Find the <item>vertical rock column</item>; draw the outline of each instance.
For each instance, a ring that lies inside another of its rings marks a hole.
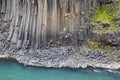
[[[11,48],[16,49],[22,48],[25,49],[29,48],[34,49],[38,49],[43,48],[47,46],[59,45],[64,46],[68,46],[76,45],[78,46],[80,41],[79,39],[82,34],[84,37],[84,41],[85,41],[87,36],[87,32],[86,28],[89,27],[89,11],[92,11],[92,9],[95,5],[94,6],[96,0],[0,0],[0,14],[1,30],[7,29],[7,31],[5,30],[8,36],[7,36],[5,40],[3,40],[3,43]],[[78,33],[78,32],[80,32],[79,36]],[[82,40],[81,45],[83,42]]]

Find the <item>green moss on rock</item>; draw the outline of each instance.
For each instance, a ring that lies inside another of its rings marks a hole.
[[[120,46],[113,47],[113,46],[108,45],[104,45],[102,44],[104,43],[91,40],[88,40],[88,44],[90,49],[93,50],[102,50],[111,51],[111,50],[115,51],[116,50],[120,50]]]
[[[101,6],[100,5],[96,6],[96,11],[94,15],[93,15],[91,19],[92,25],[93,29],[92,27],[93,32],[99,33],[99,34],[112,32],[119,31],[120,31],[120,28],[118,27],[119,25],[118,24],[120,20],[120,19],[117,15],[117,13],[119,9],[119,3],[116,3],[112,4],[105,4]],[[106,26],[102,24],[109,24],[109,26]]]

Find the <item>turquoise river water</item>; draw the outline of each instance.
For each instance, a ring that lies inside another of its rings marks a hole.
[[[77,69],[63,68],[59,69],[47,68],[29,67],[26,67],[14,61],[0,60],[0,80],[120,80],[120,73],[118,72],[108,72],[107,70],[103,69],[94,69],[90,68],[84,69]]]

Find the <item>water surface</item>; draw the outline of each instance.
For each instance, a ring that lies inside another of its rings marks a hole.
[[[100,69],[96,69],[96,70],[90,68],[88,69],[70,69],[66,68],[58,69],[44,68],[30,67],[26,67],[22,65],[17,63],[18,62],[10,61],[3,60],[1,61],[0,59],[0,80],[120,80],[120,73],[118,72],[112,73],[105,70]]]

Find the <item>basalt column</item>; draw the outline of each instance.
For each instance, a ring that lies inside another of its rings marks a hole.
[[[26,49],[26,48],[37,49],[44,48],[50,46],[81,46],[82,44],[86,44],[86,39],[88,34],[87,31],[87,27],[88,29],[90,24],[89,19],[90,21],[89,16],[91,11],[92,13],[94,6],[95,8],[96,0],[0,0],[0,30],[1,34],[5,34],[6,35],[0,38],[0,39],[3,44],[7,47],[19,49],[21,48]]]

